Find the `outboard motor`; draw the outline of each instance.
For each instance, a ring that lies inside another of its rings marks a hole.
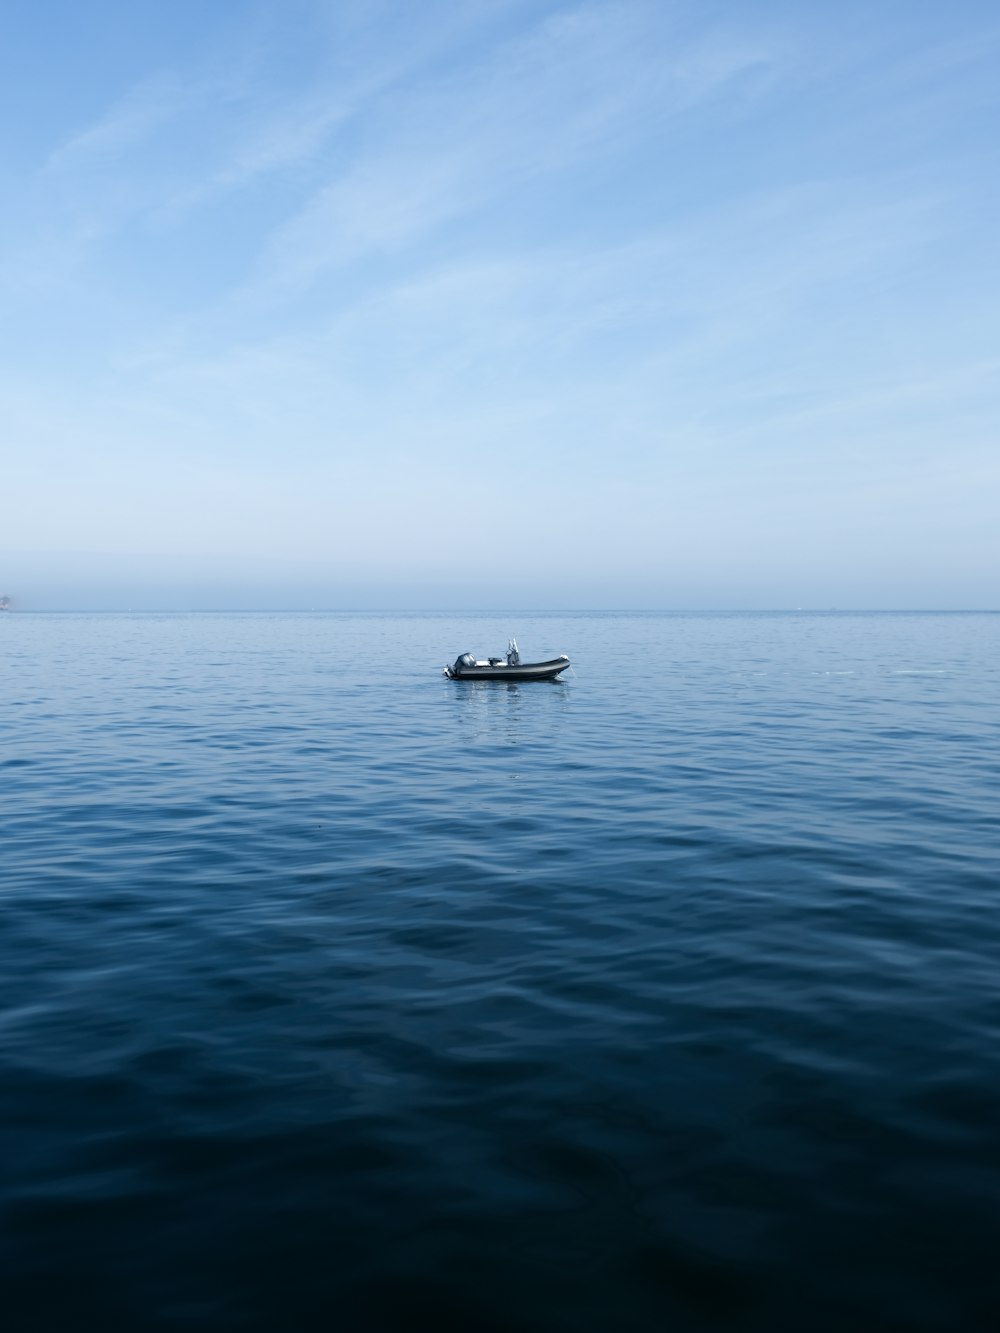
[[[475,660],[471,653],[465,653],[457,658],[453,668],[454,674],[460,674],[463,667],[470,668],[475,665]]]

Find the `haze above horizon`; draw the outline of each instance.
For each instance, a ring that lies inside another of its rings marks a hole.
[[[3,487],[0,588],[26,609],[413,608],[991,608],[1000,603],[1000,353],[998,349],[1000,14],[990,3],[710,4],[633,0],[492,0],[165,6],[153,0],[12,5],[0,54],[0,350]]]

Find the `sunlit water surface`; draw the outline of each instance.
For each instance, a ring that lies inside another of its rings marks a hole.
[[[0,1097],[2,1317],[5,1329],[447,1329],[475,1331],[988,1329],[1000,1323],[1000,617],[985,615],[402,616],[398,615],[0,615]],[[570,653],[576,673],[557,685],[448,682],[438,668],[462,651],[499,652],[514,631],[527,658]]]

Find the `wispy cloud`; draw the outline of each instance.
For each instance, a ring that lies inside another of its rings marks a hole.
[[[140,82],[119,99],[93,124],[73,133],[51,153],[45,165],[45,170],[51,172],[77,169],[100,158],[108,158],[143,144],[151,135],[187,109],[192,97],[191,87],[172,73],[161,73]]]
[[[646,4],[587,7],[545,19],[530,34],[505,43],[484,62],[402,92],[376,121],[374,137],[354,159],[337,163],[334,175],[293,218],[283,223],[271,236],[258,284],[263,290],[295,289],[326,270],[351,263],[368,254],[397,251],[423,239],[436,228],[530,188],[543,177],[568,173],[584,159],[597,160],[704,100],[749,73],[766,68],[773,55],[765,44],[722,34],[710,40],[657,31],[656,11]]]
[[[265,433],[292,426],[300,442],[316,438],[318,421],[329,439],[366,441],[384,457],[405,456],[419,437],[421,450],[441,455],[469,436],[504,442],[508,454],[531,453],[546,435],[550,453],[594,456],[611,430],[629,437],[616,446],[615,462],[636,461],[669,431],[691,437],[711,431],[735,442],[743,432],[778,424],[803,402],[841,397],[864,352],[833,357],[845,317],[872,281],[906,274],[934,235],[934,211],[929,200],[883,192],[845,202],[834,183],[768,193],[696,215],[622,244],[549,245],[513,254],[446,258],[366,288],[307,323],[273,329],[266,320],[231,331],[225,351],[183,343],[130,363],[169,402],[200,404],[202,417],[238,410]]]

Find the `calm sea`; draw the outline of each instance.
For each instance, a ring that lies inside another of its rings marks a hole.
[[[291,1330],[573,1333],[673,1330],[988,1330],[1000,1325],[1000,619],[974,614],[600,615],[13,615],[0,616],[0,1313],[4,1330]],[[439,668],[462,651],[500,652],[515,632],[526,659],[570,653],[576,673],[560,684],[450,683]]]

